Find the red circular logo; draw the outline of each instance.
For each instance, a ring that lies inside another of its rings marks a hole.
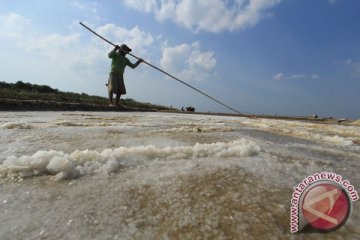
[[[302,204],[302,211],[304,217],[311,226],[321,231],[330,231],[335,230],[341,227],[346,221],[349,215],[351,207],[349,198],[345,191],[341,188],[329,183],[319,183],[309,189],[306,193],[303,199]]]

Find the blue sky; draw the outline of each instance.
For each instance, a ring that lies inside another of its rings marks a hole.
[[[285,115],[318,115],[323,117],[360,118],[360,29],[360,2],[355,0],[156,0],[90,1],[0,0],[0,81],[13,82],[20,81],[49,85],[60,90],[107,96],[106,84],[110,63],[107,53],[113,48],[78,25],[80,20],[115,43],[126,43],[133,49],[133,53],[242,112]],[[200,111],[230,112],[226,109],[144,64],[134,70],[126,69],[125,78],[128,93],[125,98],[177,107],[194,106]],[[137,61],[129,56],[130,61]]]

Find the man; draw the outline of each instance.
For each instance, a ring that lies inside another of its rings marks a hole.
[[[110,53],[109,51],[108,57],[112,59],[111,68],[108,84],[109,102],[109,106],[113,106],[113,93],[117,94],[116,95],[116,105],[119,106],[119,102],[121,95],[126,94],[126,90],[124,82],[123,74],[126,66],[128,66],[134,69],[144,60],[140,59],[134,64],[129,61],[125,56],[133,50],[124,44],[120,46],[116,45],[116,46]]]

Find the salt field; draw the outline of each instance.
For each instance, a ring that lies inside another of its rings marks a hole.
[[[290,233],[290,202],[294,187],[306,177],[317,172],[334,172],[349,180],[357,190],[360,186],[360,127],[306,122],[188,114],[164,113],[106,112],[0,112],[0,239],[312,239],[360,239],[360,207],[358,202],[354,202],[350,217],[345,225],[337,231],[329,233]]]

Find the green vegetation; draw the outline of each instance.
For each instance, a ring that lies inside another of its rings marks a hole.
[[[57,89],[54,89],[46,85],[40,85],[21,82],[23,81],[19,81],[15,83],[0,82],[0,98],[12,99],[21,100],[35,100],[70,103],[90,104],[107,106],[108,102],[107,98],[98,96],[90,95],[83,93],[62,92]],[[138,102],[132,99],[121,99],[121,104],[131,108],[142,108],[162,110],[168,110],[169,108],[162,106],[149,103],[144,103]]]

